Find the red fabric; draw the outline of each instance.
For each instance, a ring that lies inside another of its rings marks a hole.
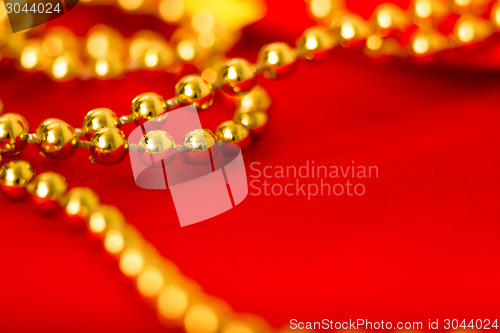
[[[98,192],[104,203],[116,205],[159,251],[178,265],[184,274],[198,282],[209,294],[224,299],[237,311],[258,314],[275,326],[287,325],[291,318],[307,321],[324,319],[419,320],[452,318],[496,319],[500,294],[498,199],[500,192],[498,110],[499,44],[493,39],[479,47],[449,52],[429,65],[407,59],[376,61],[351,50],[339,49],[320,64],[301,62],[293,76],[282,80],[261,82],[273,98],[268,132],[243,155],[247,164],[256,161],[266,165],[302,165],[307,160],[329,165],[378,165],[381,177],[366,182],[367,194],[362,197],[317,198],[249,196],[241,205],[222,215],[193,226],[180,229],[169,192],[140,190],[134,183],[128,159],[113,168],[89,163],[86,151],[79,151],[69,160],[60,162],[43,159],[31,144],[19,157],[31,161],[38,172],[50,170],[63,174],[71,186],[87,186]],[[29,200],[13,203],[0,195],[0,330],[7,332],[163,332],[153,309],[139,298],[133,287],[94,243],[69,228],[63,214],[50,217],[40,215]],[[44,118],[59,117],[78,127],[87,111],[96,107],[110,107],[120,115],[127,114],[133,96],[149,90],[171,97],[177,77],[170,74],[150,73],[129,74],[122,80],[53,83],[42,75],[17,72],[5,61],[0,66],[0,96],[7,112],[23,113],[33,130]],[[269,2],[267,18],[246,29],[242,40],[230,54],[254,60],[259,46],[278,39],[293,43],[303,29],[312,25],[302,1]],[[71,26],[82,35],[92,23],[113,17],[100,9],[78,7],[54,23]],[[210,129],[233,114],[233,107],[218,102],[202,114],[202,123]],[[128,33],[140,28],[161,25],[123,15],[113,21]],[[375,2],[348,4],[367,17]]]

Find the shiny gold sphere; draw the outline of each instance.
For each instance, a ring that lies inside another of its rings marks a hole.
[[[139,95],[133,99],[131,107],[131,111],[135,121],[139,124],[141,124],[158,116],[166,112],[167,107],[165,101],[163,97],[153,92],[144,93]]]
[[[52,118],[45,121],[37,128],[36,132],[40,139],[38,146],[40,150],[41,155],[53,159],[60,160],[68,158],[74,153],[77,147],[76,145],[78,141],[75,131],[69,124],[61,120]]]
[[[35,177],[35,178],[28,186],[28,190],[32,195],[34,201],[41,210],[45,212],[52,212],[60,207],[60,202],[67,189],[68,186],[65,178],[58,174],[53,172],[45,172]]]
[[[237,102],[238,111],[243,112],[260,111],[264,111],[268,109],[271,105],[271,99],[269,95],[265,89],[260,86],[256,86],[249,92],[243,95]]]
[[[4,165],[0,168],[0,187],[6,195],[12,199],[18,200],[25,198],[28,193],[26,188],[29,182],[31,181],[35,174],[35,172],[32,167],[28,162],[20,160],[16,160],[8,163]]]
[[[121,241],[117,239],[117,243],[113,244],[117,246],[121,244],[121,246],[112,248],[119,250],[123,249],[123,236],[121,232],[123,228],[126,223],[125,219],[123,215],[117,208],[113,206],[103,205],[98,205],[92,210],[88,216],[87,223],[87,227],[89,231],[92,235],[96,236],[100,239],[105,240],[106,234],[113,231],[119,231],[121,236]],[[115,253],[119,251],[113,252]]]
[[[220,70],[219,75],[220,79],[224,81],[223,91],[231,95],[236,95],[248,91],[254,87],[256,83],[256,71],[255,67],[246,60],[241,58],[235,58],[226,62]]]
[[[115,112],[107,108],[97,108],[92,110],[87,113],[84,119],[83,125],[83,129],[88,139],[91,139],[96,132],[102,129],[107,128],[111,128],[118,127],[118,118]]]
[[[349,14],[333,20],[331,24],[331,31],[332,31],[334,40],[338,41],[342,46],[346,47],[363,40],[368,36],[369,30],[366,22],[360,16],[353,14]]]
[[[388,36],[395,32],[401,32],[409,23],[406,14],[402,8],[394,4],[390,3],[385,3],[380,5],[375,9],[374,14],[372,20],[373,28],[374,32],[380,36]]]
[[[259,135],[263,134],[266,125],[268,120],[268,116],[265,111],[261,111],[243,112],[237,111],[234,116],[234,122],[244,125],[248,129],[254,134]]]
[[[94,210],[99,204],[99,198],[95,192],[88,188],[74,188],[68,191],[63,201],[64,202],[63,206],[65,210],[67,215],[74,216],[85,219],[89,216],[90,212]]]
[[[297,42],[297,48],[299,56],[304,58],[310,60],[317,58],[322,58],[332,49],[334,45],[334,41],[330,33],[323,27],[317,26],[318,27],[313,27],[306,30]]]
[[[106,165],[113,165],[119,163],[127,155],[128,149],[128,141],[123,131],[117,128],[107,128],[99,131],[92,137],[90,150],[91,156],[91,161]]]
[[[141,151],[140,160],[142,164],[155,166],[163,166],[169,163],[173,158],[175,154],[175,143],[172,137],[167,132],[160,130],[154,130],[146,133],[141,139],[139,143],[140,153]]]
[[[296,53],[288,44],[280,42],[276,42],[264,46],[260,51],[258,57],[258,66],[262,68],[266,77],[275,78],[289,74],[293,69],[296,62]]]
[[[213,103],[214,93],[211,84],[198,75],[189,75],[184,77],[176,84],[175,91],[177,96],[182,103],[192,104],[198,108],[205,109],[209,107]]]
[[[186,163],[193,165],[205,165],[210,163],[215,157],[217,153],[217,137],[214,133],[207,129],[197,129],[187,133],[184,138],[183,143],[184,147],[188,148],[188,151],[184,153],[184,159]],[[210,148],[210,154],[208,151]]]
[[[0,116],[0,154],[9,155],[15,155],[19,153],[25,147],[28,136],[29,127],[26,120],[21,115],[10,113]]]
[[[220,124],[217,128],[215,133],[219,140],[223,142],[230,142],[238,144],[243,150],[249,147],[251,140],[250,131],[244,126],[231,120],[230,121],[226,121]]]

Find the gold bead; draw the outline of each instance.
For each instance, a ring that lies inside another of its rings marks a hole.
[[[131,108],[131,112],[135,120],[139,125],[158,116],[166,112],[167,107],[165,101],[163,97],[153,92],[148,92],[139,95],[134,98],[132,102]]]
[[[40,143],[38,145],[41,155],[52,159],[61,160],[70,157],[75,151],[77,147],[76,145],[78,140],[74,129],[70,125],[63,121],[58,119],[48,119],[41,124],[37,129],[36,132],[40,139]]]
[[[87,227],[91,235],[93,235],[104,241],[105,247],[108,252],[117,253],[121,251],[124,245],[123,236],[121,232],[126,222],[121,212],[115,206],[99,205],[93,209],[88,217],[87,223]],[[109,248],[106,247],[106,236],[111,232],[116,232],[116,231],[120,232],[121,240],[111,242]]]
[[[160,294],[158,298],[158,311],[161,316],[169,320],[176,320],[181,318],[185,313],[187,309],[188,305],[188,297],[186,293],[183,289],[178,286],[174,285],[167,285]]]
[[[256,83],[256,71],[254,66],[244,59],[240,58],[235,58],[226,62],[224,66],[220,70],[219,75],[222,81],[226,84],[222,87],[223,91],[231,95],[236,95],[248,91],[254,87]]]
[[[66,28],[62,27],[51,27],[50,30],[45,33],[42,39],[42,44],[43,52],[49,57],[56,58],[62,55],[65,51],[70,50],[77,50],[78,46],[78,41],[76,37],[72,31]]]
[[[113,52],[121,53],[120,52],[123,46],[123,42],[122,37],[119,32],[115,29],[105,25],[95,25],[89,32],[87,36],[86,47],[87,52],[92,58],[99,59],[104,58]]]
[[[124,132],[117,128],[106,128],[99,131],[92,137],[90,150],[91,156],[91,161],[106,165],[113,165],[119,163],[126,155],[128,151],[128,142]]]
[[[254,331],[246,324],[242,322],[234,321],[226,324],[223,328],[221,332],[222,333],[254,333]]]
[[[124,249],[120,255],[119,264],[120,269],[124,275],[131,277],[135,277],[143,271],[145,263],[145,258],[143,253],[140,249],[132,247],[133,248],[128,248]]]
[[[447,38],[436,31],[428,30],[423,31],[419,31],[416,35],[412,37],[411,43],[413,52],[416,55],[420,56],[432,54],[437,52],[447,47]]]
[[[175,143],[172,137],[167,132],[159,130],[154,130],[146,133],[139,142],[139,147],[141,152],[140,161],[146,165],[157,166],[159,167],[164,166],[172,160],[175,154]]]
[[[339,42],[342,46],[346,47],[355,44],[360,41],[364,40],[368,34],[368,28],[366,23],[360,16],[353,14],[348,14],[332,21],[331,28],[333,34],[333,38]]]
[[[118,127],[118,118],[115,112],[107,108],[99,108],[91,110],[87,113],[84,119],[83,125],[83,129],[88,139],[91,139],[97,131],[106,128],[111,128]]]
[[[15,155],[19,153],[25,147],[28,136],[29,127],[26,120],[21,115],[10,113],[0,116],[0,154],[9,155]]]
[[[372,21],[374,33],[384,37],[389,36],[397,32],[401,33],[409,23],[406,15],[403,9],[396,5],[391,3],[385,3],[380,5],[375,9]]]
[[[43,70],[46,65],[47,59],[43,53],[42,45],[39,40],[32,40],[27,42],[22,49],[18,59],[19,64],[24,70],[31,71],[36,71]]]
[[[183,143],[184,147],[188,148],[188,151],[184,153],[184,158],[185,162],[191,165],[203,165],[210,164],[215,157],[217,153],[217,146],[216,144],[218,140],[215,134],[207,129],[197,129],[187,133],[184,138]],[[210,148],[210,153],[207,152]]]
[[[122,73],[124,69],[124,65],[121,57],[115,52],[111,52],[101,57],[97,58],[92,61],[90,70],[93,76],[99,79],[107,79],[114,78],[118,76]]]
[[[497,1],[494,5],[491,12],[491,20],[496,28],[498,30],[500,27],[500,1]],[[1,111],[1,107],[0,109]]]
[[[158,296],[162,290],[164,285],[165,280],[163,275],[161,271],[156,267],[152,265],[147,265],[142,272],[138,275],[136,283],[138,291],[144,296],[152,298]]]
[[[35,177],[35,178],[28,186],[28,190],[32,195],[34,201],[41,210],[48,213],[54,211],[60,207],[60,202],[68,187],[65,178],[58,174],[53,172],[45,172]]]
[[[71,217],[77,217],[82,219],[86,219],[89,215],[91,211],[95,209],[99,204],[99,198],[95,192],[88,188],[80,187],[69,190],[64,199],[64,205],[63,205],[67,215]]]
[[[217,316],[213,309],[205,305],[199,304],[193,306],[187,311],[184,322],[187,333],[213,333],[217,332],[219,325]]]
[[[205,109],[209,107],[213,103],[214,93],[211,84],[198,75],[187,75],[180,80],[176,85],[175,90],[177,96],[182,103],[192,104],[198,108]]]
[[[151,69],[171,69],[171,67],[175,61],[175,56],[174,52],[170,46],[166,42],[162,40],[155,40],[151,41],[141,58],[141,67]]]
[[[225,142],[230,142],[238,144],[242,150],[248,148],[251,142],[251,138],[249,130],[244,126],[231,120],[224,122],[218,126],[215,133],[219,140]]]
[[[31,181],[35,174],[35,172],[32,167],[28,162],[20,160],[16,160],[8,163],[4,165],[0,168],[0,187],[6,195],[12,199],[19,200],[25,198],[28,193],[26,188],[29,182]]]
[[[258,135],[262,135],[265,129],[268,120],[268,116],[266,112],[262,111],[244,112],[237,111],[234,116],[234,120],[235,122],[243,125],[247,128],[254,134]]]
[[[306,30],[297,42],[298,55],[304,58],[309,60],[321,58],[325,56],[334,46],[334,41],[330,34],[323,27],[317,26],[318,27],[313,27]]]
[[[472,14],[467,14],[460,17],[455,24],[454,33],[455,40],[460,44],[466,44],[476,42],[485,38],[490,32],[489,27],[485,21]]]
[[[259,52],[257,64],[264,70],[264,75],[269,78],[275,78],[289,74],[293,69],[296,62],[296,55],[294,50],[285,43],[280,42],[276,42],[264,46]]]
[[[269,95],[265,89],[260,86],[256,86],[249,92],[245,94],[237,101],[238,111],[242,112],[261,111],[265,111],[270,107],[271,103],[271,99]]]
[[[48,75],[54,79],[54,80],[62,82],[71,80],[78,76],[83,66],[81,61],[76,54],[67,52],[54,59],[50,66],[47,69]]]
[[[322,22],[329,22],[336,13],[346,7],[345,6],[344,1],[340,0],[311,0],[309,3],[308,10],[311,16],[316,19]]]
[[[430,0],[414,0],[410,8],[411,13],[415,22],[420,25],[432,25],[434,20],[438,21],[443,17],[448,14],[448,4],[445,2]]]

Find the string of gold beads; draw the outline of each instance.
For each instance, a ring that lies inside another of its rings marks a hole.
[[[0,189],[5,195],[13,200],[22,200],[29,196],[37,207],[43,212],[53,214],[62,209],[73,226],[85,227],[89,234],[101,243],[105,252],[115,258],[122,273],[133,281],[140,295],[155,307],[161,322],[170,327],[179,327],[190,333],[264,333],[274,331],[266,322],[255,316],[237,314],[226,304],[220,300],[205,294],[198,285],[181,274],[175,264],[163,258],[153,246],[144,239],[137,229],[128,223],[118,209],[112,206],[102,204],[97,194],[88,188],[69,188],[65,178],[55,172],[47,172],[37,175],[29,163],[22,160],[15,160],[0,166]]]
[[[399,56],[420,56],[432,54],[447,49],[456,48],[467,44],[480,42],[500,30],[500,0],[454,0],[448,1],[414,0],[408,10],[404,10],[396,5],[389,3],[384,3],[377,6],[370,19],[366,21],[359,16],[347,10],[342,0],[307,0],[309,12],[325,30],[326,34],[333,34],[333,42],[346,47],[355,44],[362,45],[366,54],[372,56],[388,55]],[[439,31],[439,26],[451,15],[457,16],[450,33],[446,34]],[[319,37],[320,32],[316,30],[308,33],[310,40],[310,45],[314,46],[318,43],[332,43],[323,36]],[[406,32],[410,33],[409,42],[400,41]]]

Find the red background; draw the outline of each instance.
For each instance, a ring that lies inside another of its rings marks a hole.
[[[313,198],[249,196],[242,204],[227,213],[191,227],[180,228],[169,192],[140,190],[134,183],[128,160],[112,168],[89,163],[86,151],[80,151],[68,161],[59,162],[42,159],[32,145],[19,156],[32,162],[38,172],[50,170],[63,174],[71,186],[88,186],[99,193],[103,203],[117,205],[125,215],[164,256],[177,264],[185,275],[197,281],[206,292],[227,301],[237,311],[258,314],[275,326],[286,325],[291,318],[307,321],[324,319],[421,320],[440,318],[499,318],[500,277],[498,236],[500,177],[498,172],[500,135],[498,42],[492,39],[482,46],[445,53],[429,66],[407,59],[376,61],[351,50],[337,49],[321,64],[301,62],[293,76],[279,81],[261,81],[273,99],[268,132],[244,154],[247,165],[254,161],[272,165],[302,165],[307,160],[330,165],[366,164],[379,166],[380,178],[367,182],[367,194],[360,198]],[[63,214],[50,217],[40,215],[29,200],[15,204],[0,195],[0,330],[10,332],[157,332],[163,330],[152,308],[142,302],[131,284],[94,244],[69,228]],[[0,66],[0,97],[5,103],[5,112],[17,112],[26,116],[33,130],[44,118],[59,117],[78,127],[88,109],[105,106],[126,115],[133,97],[148,90],[172,97],[177,76],[158,73],[134,73],[121,80],[55,83],[38,74],[20,73],[5,61]],[[229,55],[255,60],[260,45],[279,40],[293,43],[303,29],[312,25],[302,1],[271,1],[265,19],[245,29],[242,40]],[[54,23],[68,25],[81,35],[95,22],[112,22],[128,35],[140,28],[162,28],[160,24],[141,18],[113,14],[101,8],[80,6]],[[231,116],[233,109],[218,102],[201,115],[203,124],[210,129]],[[378,1],[349,3],[351,9],[367,17]]]

